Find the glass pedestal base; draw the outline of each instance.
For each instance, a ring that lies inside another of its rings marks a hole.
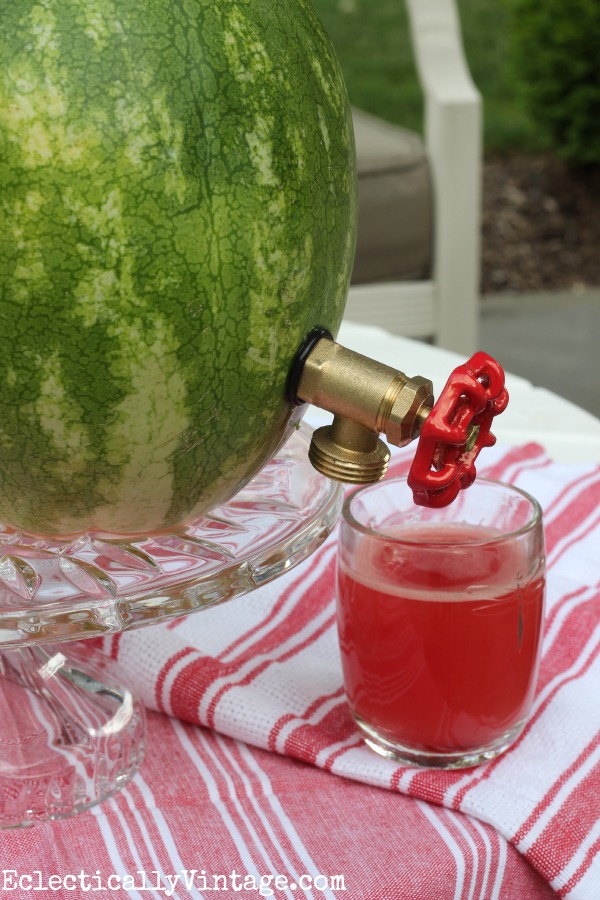
[[[342,505],[343,487],[318,475],[307,459],[311,433],[305,427],[295,432],[257,476],[229,502],[192,523],[172,531],[125,539],[87,534],[65,543],[22,534],[0,523],[0,827],[15,827],[71,815],[105,799],[124,785],[138,769],[143,755],[144,713],[141,706],[110,672],[111,662],[85,645],[65,643],[78,639],[116,633],[202,610],[246,593],[278,577],[309,556],[334,528]]]
[[[69,816],[105,799],[122,787],[137,770],[143,759],[145,714],[143,707],[128,690],[114,681],[107,660],[90,648],[83,657],[80,647],[75,648],[76,656],[66,657],[60,648],[49,646],[0,652],[0,828],[26,826],[44,820]]]

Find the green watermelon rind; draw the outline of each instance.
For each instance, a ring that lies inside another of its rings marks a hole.
[[[356,186],[353,134],[347,97],[335,55],[309,3],[299,0],[188,0],[168,5],[138,0],[20,0],[4,9],[0,50],[0,518],[14,527],[47,535],[85,532],[136,533],[174,526],[229,498],[270,458],[297,418],[284,398],[285,380],[292,358],[308,332],[316,325],[338,332],[355,252]]]

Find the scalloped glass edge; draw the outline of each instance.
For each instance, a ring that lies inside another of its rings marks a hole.
[[[344,496],[343,486],[324,477],[313,469],[307,457],[311,430],[303,424],[282,446],[276,454],[238,494],[225,504],[180,531],[116,543],[99,541],[84,534],[73,543],[52,545],[42,541],[32,545],[26,536],[5,532],[0,543],[0,574],[4,565],[0,606],[0,648],[6,649],[106,635],[165,621],[205,609],[245,594],[289,571],[311,555],[325,540],[337,523]],[[108,574],[78,554],[91,543],[117,550],[122,557],[151,570],[148,583],[138,590],[125,590]],[[60,580],[53,579],[51,600],[37,594],[40,577],[35,568],[52,563],[64,580],[65,594],[73,593],[73,585],[90,582],[92,593],[81,592],[70,598],[60,598]],[[160,567],[147,551],[148,546],[169,547],[169,541],[176,546],[181,569],[172,574]],[[16,578],[26,591],[33,584],[27,602],[9,587]],[[251,535],[239,550],[230,546],[248,526]],[[208,526],[217,526],[216,538],[203,539]],[[20,559],[26,550],[27,561]]]

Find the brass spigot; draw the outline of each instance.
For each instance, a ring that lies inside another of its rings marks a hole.
[[[433,404],[433,389],[431,381],[419,376],[409,378],[402,372],[338,345],[326,331],[318,330],[310,336],[294,363],[288,384],[288,397],[295,403],[310,403],[334,414],[333,424],[318,429],[314,432],[308,456],[314,467],[329,478],[350,483],[370,483],[383,478],[390,458],[390,451],[378,434],[384,434],[390,444],[401,447],[415,439]]]

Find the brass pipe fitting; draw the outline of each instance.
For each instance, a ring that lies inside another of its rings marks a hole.
[[[354,483],[367,483],[379,480],[385,474],[390,456],[388,448],[378,437],[382,432],[391,444],[401,447],[415,439],[433,404],[433,390],[431,381],[419,376],[410,378],[401,372],[341,346],[328,337],[321,337],[312,345],[299,373],[296,393],[298,401],[311,403],[334,414],[333,423],[314,432],[309,454],[312,464],[323,474],[336,480]]]

